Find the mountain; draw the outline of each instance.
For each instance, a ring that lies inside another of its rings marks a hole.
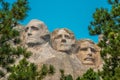
[[[92,40],[86,39],[76,40],[76,39],[73,32],[70,30],[65,28],[55,29],[51,34],[47,28],[46,24],[42,21],[36,19],[32,19],[25,27],[23,27],[19,25],[18,26],[13,29],[15,29],[19,30],[20,34],[20,39],[21,37],[22,43],[19,45],[28,49],[26,50],[32,52],[32,55],[27,59],[28,61],[37,65],[39,71],[41,69],[42,65],[46,64],[47,65],[53,65],[55,68],[55,74],[53,75],[48,75],[42,80],[60,80],[61,75],[60,70],[64,70],[64,74],[67,75],[72,75],[72,76],[74,80],[79,76],[81,76],[90,68],[94,69],[96,72],[98,69],[101,70],[103,62],[102,61],[100,55],[100,49]],[[16,66],[18,63],[18,61],[22,59],[22,57],[17,59],[16,60]],[[17,45],[12,43],[14,43],[13,41],[10,41],[10,44],[11,42],[13,46],[19,46]]]

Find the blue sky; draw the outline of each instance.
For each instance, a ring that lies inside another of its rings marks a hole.
[[[59,28],[65,28],[63,27],[70,29],[75,35],[76,39],[88,38],[91,39],[96,42],[98,41],[98,37],[96,36],[90,36],[88,30],[88,26],[93,19],[92,18],[92,14],[95,12],[96,8],[102,8],[100,7],[106,8],[110,7],[109,6],[107,2],[107,0],[27,0],[29,1],[29,5],[31,9],[28,13],[28,17],[22,22],[21,23],[25,25],[32,19],[38,19],[44,21],[47,26],[50,32],[52,32],[54,29]]]

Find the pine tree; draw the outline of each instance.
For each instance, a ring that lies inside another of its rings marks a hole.
[[[25,48],[19,46],[13,47],[13,45],[11,45],[11,41],[16,44],[19,44],[21,40],[16,37],[20,36],[19,31],[14,29],[13,28],[18,25],[18,22],[24,20],[27,15],[27,11],[30,9],[28,5],[28,1],[26,0],[18,0],[12,4],[9,3],[4,1],[5,0],[0,0],[0,70],[1,68],[0,73],[0,77],[2,77],[9,72],[13,71],[12,73],[15,71],[13,70],[11,70],[11,64],[13,64],[15,62],[16,58],[20,57],[20,55],[22,55],[26,58],[28,58],[30,56],[30,52],[27,52]],[[20,76],[18,78],[17,74],[15,78],[15,74],[13,78],[12,76],[12,80],[15,80],[17,76],[17,80],[19,80]],[[17,73],[21,74],[17,68],[18,67],[13,67],[18,71]],[[34,68],[31,68],[31,65],[25,65],[29,68],[32,69]],[[21,62],[20,65],[21,66],[22,66],[24,70],[25,68]],[[24,59],[23,61],[25,62],[23,62],[24,64],[27,63]],[[30,70],[28,71],[33,71],[31,70]],[[28,77],[27,75],[26,78]],[[10,74],[12,75],[14,74]]]
[[[60,80],[73,80],[73,76],[72,78],[71,74],[67,75],[64,74],[64,70],[62,69],[60,69],[60,71],[61,75]]]
[[[47,64],[43,64],[40,71],[38,71],[38,74],[36,78],[38,80],[42,80],[43,79],[48,75],[52,76],[53,74],[54,76],[55,70],[54,66],[50,65],[48,66]]]
[[[91,69],[91,68],[87,70],[86,73],[83,74],[83,76],[77,78],[76,80],[100,80],[100,77],[97,72],[94,72],[93,69]]]
[[[18,0],[11,5],[10,3],[3,1],[5,0],[0,0],[0,78],[10,80],[41,80],[47,75],[53,75],[55,73],[55,69],[51,64],[49,67],[45,65],[44,64],[39,72],[35,64],[28,62],[26,59],[27,57],[28,59],[31,54],[31,52],[28,52],[25,47],[18,46],[15,44],[20,44],[20,39],[18,38],[20,35],[19,30],[14,29],[15,26],[16,28],[19,23],[17,22],[24,20],[27,15],[27,11],[30,9],[28,5],[28,1],[26,0]],[[14,63],[22,54],[23,58],[18,64],[14,64]],[[7,76],[5,75],[8,74],[10,75],[6,78],[3,78]],[[10,43],[12,42],[15,46],[14,46]]]
[[[103,72],[102,70],[101,75],[103,79],[104,80],[119,80],[120,78],[119,74],[120,70],[120,1],[118,0],[108,0],[108,2],[111,6],[110,10],[108,9],[103,8],[99,8],[98,10],[98,7],[93,15],[93,17],[94,21],[92,21],[89,27],[88,26],[91,35],[103,35],[103,39],[100,41],[98,45],[100,46],[102,50],[101,51],[101,55],[105,63],[103,67]]]
[[[81,78],[79,77],[75,80],[100,80],[100,78],[98,74],[99,73],[94,72],[93,69],[89,68],[91,69],[87,70],[87,71]]]
[[[11,67],[11,73],[8,79],[9,80],[35,80],[38,75],[37,68],[35,65],[36,64],[30,63],[29,63],[25,58],[21,60],[18,65],[13,65],[15,66]]]
[[[55,72],[55,68],[51,65],[47,66],[49,65],[43,64],[40,70],[38,70],[35,64],[31,63],[29,63],[25,58],[21,60],[18,65],[14,65],[14,66],[10,68],[11,72],[10,76],[9,76],[8,80],[42,80],[48,75],[52,76],[52,74],[53,76]]]

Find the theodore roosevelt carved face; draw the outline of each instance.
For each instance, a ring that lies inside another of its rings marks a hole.
[[[101,61],[100,52],[100,48],[90,40],[85,39],[83,40],[78,41],[78,46],[79,44],[80,48],[77,55],[78,57],[84,65],[91,65],[98,66],[99,65]]]
[[[47,38],[49,34],[47,33],[49,33],[47,29],[47,28],[43,22],[35,19],[36,20],[31,20],[28,24],[25,29],[25,34],[26,44],[29,45],[33,45],[37,44],[35,45],[40,44],[44,44],[42,43],[46,42]]]
[[[59,29],[56,29],[56,30],[52,32],[51,37],[51,44],[54,49],[59,51],[63,51],[66,52],[71,50],[75,43],[75,40],[74,35],[70,30],[63,28]]]

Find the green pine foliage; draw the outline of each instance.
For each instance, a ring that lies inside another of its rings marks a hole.
[[[119,68],[120,64],[120,0],[108,0],[108,3],[111,5],[111,9],[110,10],[103,8],[96,9],[95,14],[94,12],[93,17],[94,21],[92,21],[89,27],[88,26],[91,35],[98,35],[102,34],[103,36],[103,40],[100,41],[98,45],[102,48],[101,53],[101,55],[105,63],[103,67],[103,71],[100,73],[102,78],[104,79],[102,80],[119,80],[120,78],[118,71],[119,73],[120,71],[120,66]]]
[[[54,66],[50,65],[43,64],[40,71],[38,71],[38,76],[37,74],[36,80],[40,80],[44,79],[47,75],[51,76],[54,75],[55,71],[55,70]]]
[[[15,45],[20,43],[20,39],[18,38],[20,35],[19,31],[15,30],[14,28],[18,23],[20,21],[24,20],[26,18],[28,10],[30,9],[28,5],[28,1],[26,0],[15,0],[17,1],[12,4],[8,4],[10,3],[3,1],[5,0],[0,0],[0,67],[5,69],[10,73],[10,77],[9,75],[8,80],[39,80],[43,79],[46,75],[53,75],[55,73],[55,69],[51,64],[49,67],[45,65],[43,65],[41,70],[39,72],[34,64],[27,61],[26,58],[30,58],[29,57],[31,54],[31,52],[28,52],[26,49],[26,48],[19,46],[13,47],[13,45],[11,45],[11,40],[14,44]],[[24,57],[25,58],[21,60],[18,65],[13,65],[17,58],[19,58],[22,54]],[[0,78],[5,76],[6,72],[5,74],[3,70],[0,70]],[[10,65],[12,64],[13,66]]]
[[[67,75],[67,77],[66,75],[64,80],[73,80],[73,79],[71,75]]]
[[[94,72],[93,69],[89,68],[91,69],[88,69],[86,73],[84,73],[82,77],[79,77],[75,80],[101,80],[100,77],[97,72]]]
[[[33,63],[29,63],[28,60],[27,62],[25,58],[21,60],[18,65],[13,65],[15,66],[11,67],[11,74],[8,79],[9,80],[35,80],[38,74],[37,69],[37,68]]]
[[[79,77],[75,80],[81,80],[81,78]]]
[[[61,75],[60,80],[64,80],[65,74],[64,76],[64,71],[65,70],[61,69],[60,70]]]
[[[64,71],[65,70],[61,69],[60,70],[61,75],[60,80],[73,80],[73,77],[69,74],[70,75],[66,75],[65,76]]]
[[[29,63],[25,58],[21,60],[18,65],[14,65],[14,66],[10,68],[11,73],[8,79],[9,80],[42,80],[48,75],[52,76],[52,74],[53,76],[55,72],[55,68],[51,65],[49,65],[43,64],[40,70],[39,71],[35,64],[31,63]]]
[[[100,80],[100,78],[98,74],[99,73],[94,72],[93,69],[91,69],[87,70],[87,71],[81,78],[79,77],[75,80]]]
[[[7,72],[11,71],[10,68],[11,66],[10,65],[14,63],[16,59],[22,55],[26,58],[27,58],[32,54],[29,52],[27,52],[25,48],[19,46],[13,47],[13,45],[11,45],[11,41],[16,44],[19,44],[20,43],[20,39],[18,37],[20,36],[19,31],[18,31],[12,28],[14,27],[19,23],[17,22],[24,20],[27,15],[28,9],[29,11],[28,1],[26,0],[17,0],[12,4],[9,3],[3,0],[0,0],[0,67],[7,70]],[[34,66],[33,64],[27,65],[30,63],[26,63],[25,60],[22,60],[18,66],[14,66],[15,70],[16,69],[19,67],[24,69],[22,70],[26,69],[25,66],[29,68],[30,69],[32,69],[31,71],[33,71]],[[23,77],[24,79],[24,76],[22,76],[24,73],[24,71],[22,75],[19,69],[18,71],[17,69],[17,71],[15,75],[14,70],[12,70],[12,80],[16,80],[15,79],[19,80]],[[5,74],[3,70],[0,70],[0,77],[3,77]],[[21,75],[21,78],[17,76],[16,74],[17,74]],[[26,75],[26,79],[28,77],[27,73]],[[33,74],[28,73],[31,75]],[[31,70],[27,70],[29,71]],[[25,63],[27,64],[24,64]]]
[[[87,70],[86,73],[82,74],[84,75],[80,77],[79,76],[75,79],[78,80],[101,80],[99,74],[98,73],[93,71],[94,70],[90,68],[90,69]],[[64,71],[65,70],[61,69],[60,70],[61,75],[60,80],[73,80],[73,77],[69,74],[70,75],[66,75],[65,76]]]
[[[55,73],[55,69],[53,65],[49,65],[49,72],[48,73],[52,75]]]
[[[4,74],[2,70],[0,70],[0,77],[4,77],[5,74]]]

